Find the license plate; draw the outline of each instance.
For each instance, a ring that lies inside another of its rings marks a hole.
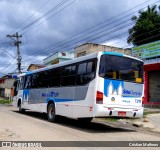
[[[118,116],[126,116],[126,112],[118,112]]]

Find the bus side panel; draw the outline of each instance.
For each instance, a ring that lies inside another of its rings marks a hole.
[[[59,115],[65,116],[72,117],[73,113],[73,108],[74,91],[74,87],[64,87],[60,88],[44,88],[36,89],[24,90],[23,97],[23,108],[32,110],[40,112],[47,112],[47,107],[48,103],[50,100],[54,102],[56,107],[56,114]]]
[[[84,86],[77,86],[75,89],[75,98],[73,110],[73,116],[74,118],[78,118],[93,117],[93,107],[95,102],[96,84],[95,86],[96,82],[96,79],[93,80],[88,84]]]
[[[58,95],[58,96],[53,98],[54,101],[56,105],[56,114],[58,115],[70,117],[72,118],[73,116],[73,103],[75,91],[75,87],[62,87],[60,88],[56,88],[58,89],[54,88],[53,89],[51,87],[50,91],[52,91],[54,89],[54,91],[56,91]]]
[[[18,101],[21,100],[21,103],[23,98],[23,90],[19,90],[17,94],[17,96],[14,96],[13,101],[13,103],[12,103],[14,107],[18,107]],[[23,104],[22,104],[22,108],[23,108]]]
[[[104,106],[103,104],[97,104],[95,99],[94,108],[94,112],[93,116],[96,117],[102,117],[109,116],[109,111],[107,111],[107,110]],[[104,90],[104,85],[103,87],[104,83],[104,79],[102,78],[97,77],[98,81],[97,86],[97,91],[101,92],[102,94]]]
[[[22,103],[22,108],[35,111],[40,112],[46,112],[46,98],[42,96],[43,92],[47,92],[47,88],[46,90],[44,89],[25,89],[23,90]]]

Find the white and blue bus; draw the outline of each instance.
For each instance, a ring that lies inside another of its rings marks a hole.
[[[91,121],[93,117],[143,117],[143,106],[142,106],[144,86],[143,81],[143,62],[136,58],[129,56],[117,53],[111,52],[98,52],[81,57],[70,60],[57,64],[46,67],[19,75],[17,82],[15,85],[15,95],[13,98],[13,105],[19,108],[20,113],[26,111],[24,110],[29,110],[47,113],[48,120],[51,122],[55,121],[58,115],[72,118],[76,118],[80,120],[87,121]]]

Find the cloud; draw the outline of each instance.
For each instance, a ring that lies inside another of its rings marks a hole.
[[[93,41],[94,42],[105,43],[109,44],[122,39],[126,40],[127,36],[120,38],[117,35],[127,31],[129,27],[122,30],[108,34],[108,32],[118,28],[121,26],[114,27],[119,24],[125,23],[125,19],[130,19],[132,15],[120,20],[114,23],[118,18],[122,17],[122,15],[114,17],[124,11],[134,7],[139,4],[145,2],[145,0],[129,0],[119,0],[115,1],[111,0],[79,0],[74,3],[68,7],[65,7],[71,2],[75,0],[69,0],[63,5],[51,13],[47,16],[43,16],[46,12],[50,10],[61,2],[60,0],[49,1],[39,0],[35,1],[31,0],[0,0],[0,40],[1,47],[6,49],[10,49],[10,51],[15,57],[16,53],[16,47],[10,47],[10,44],[3,45],[1,41],[6,40],[10,43],[13,43],[13,41],[5,36],[8,34],[13,34],[18,31],[25,27],[40,17],[43,18],[31,27],[35,29],[27,28],[19,32],[19,34],[23,34],[21,39],[22,43],[20,48],[22,57],[22,65],[32,63],[32,61],[38,64],[44,60],[39,59],[46,57],[52,53],[57,50],[68,50],[72,48],[80,43],[91,41],[96,37],[101,36],[104,32],[106,35],[98,39]],[[136,9],[132,9],[125,14],[124,15],[138,11],[139,9],[144,7],[155,2],[157,0],[152,0],[152,2],[147,2]],[[10,61],[13,59],[6,55],[7,61],[3,59],[0,59],[1,68],[5,67],[4,62]],[[106,20],[109,20],[98,26],[104,28],[97,30],[99,28],[95,27],[89,30],[89,28],[94,26]],[[115,38],[109,42],[106,40],[115,36]],[[5,73],[13,71],[10,69],[5,71]],[[16,69],[16,64],[14,61],[14,70]],[[79,35],[73,38],[73,35],[79,34]],[[35,12],[39,7],[40,9],[35,13]],[[23,24],[28,18],[29,20]],[[51,17],[50,20],[46,18]],[[40,7],[43,5],[45,7]],[[59,10],[64,9],[61,11]],[[28,17],[33,16],[30,18]],[[24,32],[29,31],[26,33]]]

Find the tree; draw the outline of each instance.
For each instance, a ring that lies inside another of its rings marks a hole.
[[[148,6],[148,9],[145,11],[139,11],[139,16],[133,16],[131,20],[135,22],[135,25],[130,29],[129,30],[129,36],[127,40],[128,43],[131,43],[136,46],[159,40],[160,40],[160,7],[159,5],[158,10],[156,5],[152,6]]]

